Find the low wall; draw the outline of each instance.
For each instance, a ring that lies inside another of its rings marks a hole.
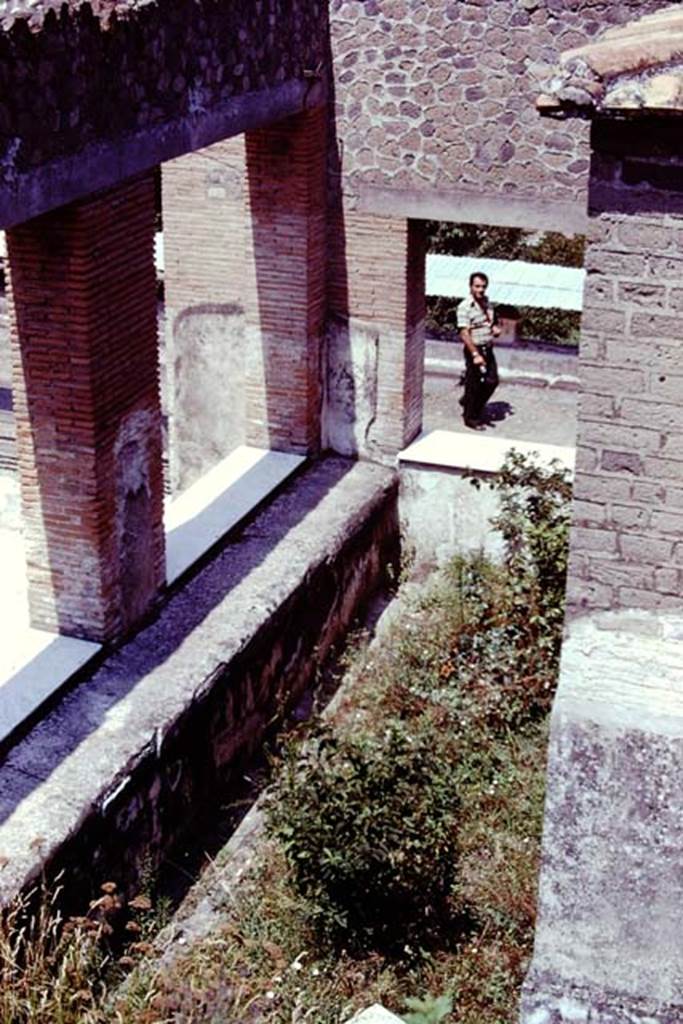
[[[400,482],[400,521],[405,543],[419,564],[443,565],[457,552],[464,554],[483,552],[494,560],[503,556],[502,536],[490,527],[490,520],[501,509],[498,494],[489,485],[500,469],[510,448],[529,455],[535,453],[543,463],[556,459],[573,470],[573,448],[502,439],[475,437],[436,429],[399,454]]]
[[[65,899],[78,904],[103,880],[112,878],[129,890],[138,883],[142,865],[154,868],[165,853],[212,814],[270,728],[312,683],[330,648],[342,639],[374,591],[383,583],[387,565],[398,558],[397,485],[395,473],[377,466],[327,458],[292,483],[249,526],[167,604],[156,621],[106,661],[94,676],[76,689],[8,755],[0,770],[0,905],[46,870],[50,875],[64,868]]]
[[[499,341],[496,345],[496,359],[501,378],[521,383],[536,383],[573,390],[578,388],[578,373],[579,361],[578,350],[546,344],[520,343],[506,344]],[[425,373],[432,374],[458,375],[465,369],[461,343],[427,339],[425,355]]]

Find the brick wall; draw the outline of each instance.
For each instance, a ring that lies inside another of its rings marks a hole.
[[[422,222],[365,215],[348,210],[331,220],[329,235],[326,432],[329,445],[339,452],[377,457],[398,452],[421,430],[424,351],[425,285],[424,235]]]
[[[243,299],[246,236],[244,136],[240,135],[162,165],[166,347],[169,391],[171,476],[174,490],[181,490],[245,440],[245,333]]]
[[[246,135],[246,157],[248,182],[247,209],[251,229],[247,231],[244,292],[247,327],[247,442],[279,450],[307,453],[317,451],[320,445],[321,349],[325,310],[326,216],[325,169],[327,110],[320,107]]]
[[[340,141],[344,190],[369,211],[524,226],[567,227],[580,222],[584,209],[588,172],[588,129],[585,122],[540,121],[534,103],[564,50],[589,41],[605,28],[667,5],[668,0],[496,0],[333,0],[330,18],[337,129]]]
[[[683,143],[667,119],[649,120],[641,117],[631,122],[596,122],[593,132],[594,154],[590,189],[591,225],[586,264],[588,270],[580,352],[581,391],[578,436],[578,464],[571,545],[570,604],[574,611],[615,607],[680,607],[683,566],[683,358],[681,347],[681,314],[683,310]]]
[[[32,624],[41,628],[101,641],[123,633],[148,610],[164,580],[163,498],[156,320],[156,293],[153,257],[154,185],[148,176],[26,223],[8,233],[11,332],[13,353],[13,383]]]

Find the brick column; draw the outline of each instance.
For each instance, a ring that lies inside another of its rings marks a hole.
[[[575,483],[568,599],[572,611],[635,607],[680,609],[683,580],[683,359],[681,355],[681,314],[683,310],[683,204],[679,187],[683,177],[683,159],[678,138],[669,134],[669,122],[638,120],[631,123],[604,123],[594,127],[594,144],[599,148],[593,158],[590,195],[591,225],[586,258],[587,276],[580,348],[581,385],[578,427],[578,463]]]
[[[322,106],[246,135],[248,229],[246,243],[245,305],[247,324],[247,443],[284,451],[310,453],[320,447],[321,347],[324,319],[326,226],[325,191],[326,109]]]
[[[245,272],[245,170],[244,135],[240,135],[171,161],[162,165],[167,388],[166,408],[169,413],[171,478],[173,489],[182,490],[245,440],[245,331],[243,299]]]
[[[145,176],[25,223],[8,232],[13,381],[32,624],[40,628],[102,642],[122,634],[149,610],[164,580],[163,494],[154,265],[153,261],[154,193],[152,176]]]
[[[330,234],[329,311],[327,330],[327,367],[326,434],[329,447],[344,454],[362,453],[371,457],[394,456],[421,431],[423,404],[425,289],[425,251],[423,222],[361,214],[348,210],[335,216]]]

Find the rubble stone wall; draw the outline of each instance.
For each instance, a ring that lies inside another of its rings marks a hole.
[[[345,0],[331,0],[331,29],[339,166],[347,199],[369,212],[571,230],[582,227],[589,165],[588,126],[586,122],[541,121],[534,103],[563,50],[583,44],[608,27],[666,5],[662,0],[623,0],[613,3],[595,0]]]
[[[0,154],[0,224],[14,223],[166,160],[246,129],[300,111],[315,81],[305,74],[315,69],[323,58],[327,12],[321,0],[266,0],[218,3],[213,0],[170,0],[142,3],[65,3],[58,9],[46,2],[9,4],[0,14]]]

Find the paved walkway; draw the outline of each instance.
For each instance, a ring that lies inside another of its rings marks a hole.
[[[502,381],[488,407],[492,422],[481,435],[574,447],[576,442],[577,392],[555,388],[530,386]],[[459,432],[474,433],[464,426],[458,399],[464,392],[454,377],[427,375],[425,379],[424,430],[442,429]]]

